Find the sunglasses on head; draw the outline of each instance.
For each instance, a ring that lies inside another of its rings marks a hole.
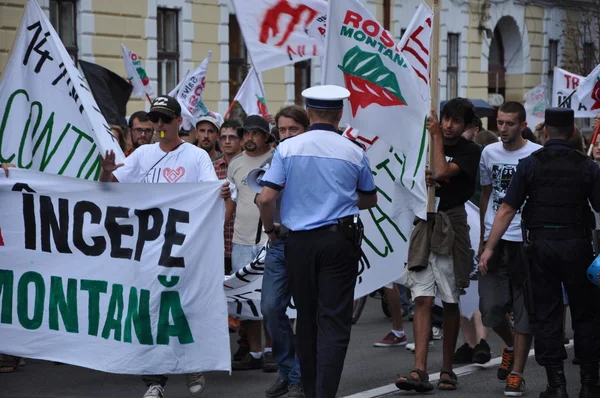
[[[164,124],[169,124],[173,121],[173,117],[161,114],[155,113],[151,113],[147,115],[152,123],[158,123],[160,119],[161,120],[162,120]]]

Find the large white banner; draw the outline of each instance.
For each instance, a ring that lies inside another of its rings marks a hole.
[[[29,0],[17,34],[9,62],[4,71],[0,85],[0,163],[12,163],[19,167],[87,179],[96,179],[100,169],[97,153],[114,149],[117,163],[122,163],[124,155],[98,107],[92,95],[52,26],[36,1]]]
[[[260,72],[291,64],[317,56],[323,55],[323,43],[322,38],[325,33],[327,8],[327,3],[323,0],[233,0],[236,14],[252,63],[255,69]]]
[[[587,97],[582,103],[576,94],[572,95],[573,91],[578,88],[580,83],[584,81],[585,77],[571,73],[555,66],[554,71],[552,102],[552,106],[557,107],[565,100],[566,100],[562,107],[574,109],[575,114],[575,118],[592,118],[598,115],[599,110],[597,106],[594,106],[596,102],[592,97]],[[591,109],[595,107],[595,111]],[[567,99],[570,94],[571,97]]]
[[[230,371],[230,353],[225,294],[222,287],[224,203],[219,194],[221,182],[206,182],[194,184],[145,184],[141,190],[139,184],[103,184],[32,171],[12,169],[9,178],[0,175],[0,345],[0,352],[24,357],[58,361],[108,372],[131,374],[166,374],[216,370]]]

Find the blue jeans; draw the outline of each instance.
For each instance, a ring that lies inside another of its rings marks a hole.
[[[286,310],[290,301],[291,295],[289,284],[288,271],[286,267],[284,252],[284,240],[279,240],[269,245],[266,255],[261,296],[261,309],[266,326],[271,338],[274,359],[277,361],[281,378],[289,380],[290,384],[300,384],[300,368],[295,347],[295,339]]]

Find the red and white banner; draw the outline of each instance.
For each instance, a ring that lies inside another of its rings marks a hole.
[[[577,75],[555,66],[554,73],[552,99],[552,107],[558,107],[564,101],[561,107],[574,109],[575,114],[575,118],[594,118],[600,111],[597,101],[590,96],[582,96],[583,101],[575,94],[571,95],[585,79],[583,76]]]
[[[233,0],[238,21],[252,62],[255,69],[260,72],[291,64],[317,56],[323,55],[323,46],[316,34],[324,35],[327,9],[327,3],[323,0]]]
[[[597,113],[600,112],[600,64],[581,82],[576,94],[580,102],[587,103],[591,99],[593,102],[589,111],[593,111]]]
[[[141,98],[148,96],[149,99],[154,96],[154,93],[152,85],[140,60],[136,53],[131,51],[121,44],[122,47],[123,57],[128,78],[133,87],[132,96],[136,98]]]
[[[419,6],[408,27],[405,33],[402,37],[397,47],[404,57],[413,68],[418,77],[419,89],[423,99],[430,100],[430,86],[429,82],[430,76],[430,46],[432,30],[433,12],[423,1]]]
[[[244,110],[247,115],[259,115],[266,119],[269,112],[267,107],[264,88],[261,77],[259,72],[251,69],[246,77],[233,101],[237,101]]]

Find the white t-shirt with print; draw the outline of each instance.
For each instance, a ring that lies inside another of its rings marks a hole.
[[[485,229],[484,240],[488,239],[495,216],[506,194],[507,189],[516,170],[519,161],[542,147],[542,146],[527,140],[526,145],[515,151],[509,151],[505,150],[502,142],[494,143],[486,146],[483,150],[480,162],[480,181],[482,186],[492,185],[492,190],[484,220]],[[516,214],[507,230],[501,239],[516,242],[522,242],[521,221],[521,209],[518,209]]]
[[[214,181],[218,180],[211,161],[206,151],[191,144],[184,143],[174,150],[167,153],[162,150],[159,143],[140,146],[129,156],[125,160],[123,166],[115,170],[113,174],[119,182],[128,183],[185,183],[205,181]]]

